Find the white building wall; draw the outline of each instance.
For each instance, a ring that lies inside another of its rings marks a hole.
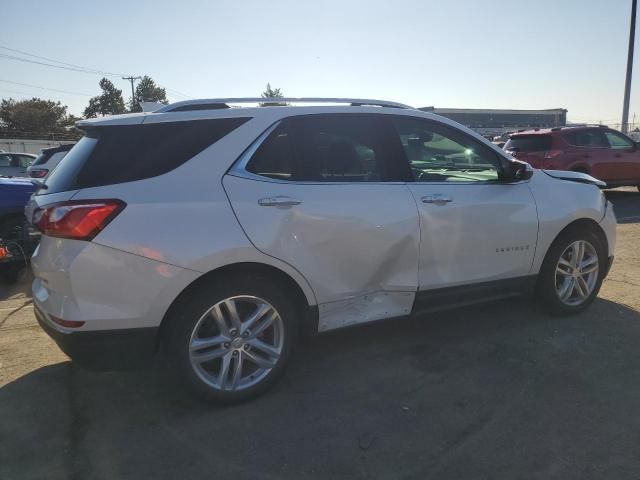
[[[68,143],[75,143],[75,141],[66,140],[66,141],[20,139],[4,139],[0,138],[0,151],[11,152],[19,152],[39,154],[42,149],[46,148],[55,147]]]

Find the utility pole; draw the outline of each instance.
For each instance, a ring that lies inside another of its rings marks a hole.
[[[626,76],[624,97],[622,121],[622,132],[626,134],[628,131],[628,121],[630,97],[631,80],[632,76],[633,60],[635,37],[635,30],[636,16],[637,0],[632,0],[632,6],[630,28]]]
[[[127,80],[130,81],[131,85],[132,98],[131,103],[132,101],[131,108],[133,109],[135,101],[135,94],[134,83],[136,80],[140,80],[142,78],[139,76],[131,76],[127,77],[122,77],[123,80]],[[634,2],[637,0],[633,0]]]

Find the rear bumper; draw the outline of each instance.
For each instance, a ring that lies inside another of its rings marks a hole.
[[[36,318],[42,329],[54,340],[61,350],[80,366],[93,370],[125,370],[142,366],[150,361],[156,352],[158,327],[93,331],[80,331],[76,332],[59,329],[53,326],[51,321],[43,310],[35,303],[34,308]]]

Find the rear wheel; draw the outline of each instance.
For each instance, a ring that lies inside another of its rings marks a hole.
[[[222,403],[237,403],[253,397],[265,391],[283,374],[291,349],[296,331],[295,310],[292,303],[282,292],[278,284],[267,278],[255,275],[237,276],[205,284],[174,308],[170,317],[165,339],[170,356],[180,376],[191,390],[206,400]]]
[[[549,249],[543,263],[538,279],[537,292],[547,310],[553,313],[564,313],[568,314],[580,312],[592,303],[599,291],[606,269],[607,256],[606,251],[606,246],[600,236],[586,228],[575,228],[562,233],[553,243]]]

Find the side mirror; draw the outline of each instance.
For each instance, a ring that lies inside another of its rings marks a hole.
[[[525,181],[530,179],[533,175],[534,171],[532,167],[528,163],[516,160],[512,160],[510,165],[511,169],[510,181],[514,182]]]

